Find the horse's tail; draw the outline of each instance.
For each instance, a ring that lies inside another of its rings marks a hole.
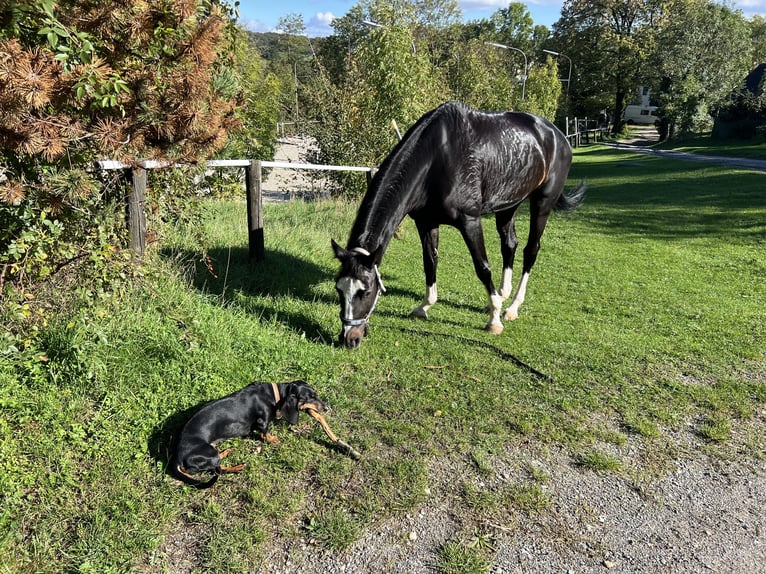
[[[574,190],[569,193],[563,193],[560,195],[554,208],[555,210],[569,212],[575,210],[583,202],[587,187],[585,181],[582,181]]]

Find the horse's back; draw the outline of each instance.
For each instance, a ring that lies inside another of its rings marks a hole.
[[[488,112],[478,111],[461,104],[445,104],[442,122],[435,122],[436,127],[443,123],[442,129],[451,133],[448,147],[445,153],[449,158],[448,164],[457,177],[453,179],[462,189],[460,195],[472,195],[468,188],[473,187],[480,195],[481,211],[487,213],[503,210],[518,204],[549,180],[552,174],[564,173],[564,180],[571,164],[572,155],[570,146],[560,130],[546,119],[532,114],[520,112]]]

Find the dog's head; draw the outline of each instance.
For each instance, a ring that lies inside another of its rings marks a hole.
[[[282,405],[280,410],[282,415],[288,423],[292,425],[297,424],[299,416],[300,410],[312,409],[320,413],[327,412],[327,405],[319,399],[315,390],[304,381],[298,380],[286,384],[284,388]]]

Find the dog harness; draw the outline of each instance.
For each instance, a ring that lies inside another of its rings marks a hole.
[[[366,323],[377,305],[381,293],[386,291],[377,265],[376,264],[372,266],[375,273],[378,290],[377,291],[372,305],[366,315],[362,318],[356,319],[343,317],[343,311],[341,310],[340,318],[343,325],[351,327],[354,326],[358,326]],[[367,250],[361,247],[356,247],[351,249],[351,251],[356,252],[365,256],[369,256],[371,254]]]

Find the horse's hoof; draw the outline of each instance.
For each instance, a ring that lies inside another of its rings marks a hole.
[[[491,323],[486,326],[486,331],[491,334],[499,335],[503,332],[504,328],[502,324],[493,324]]]
[[[511,321],[516,320],[518,317],[518,312],[514,311],[509,308],[505,311],[504,316],[503,315],[504,320]]]
[[[419,307],[412,310],[411,315],[413,318],[422,319],[424,320],[428,318],[427,313],[426,311]]]

